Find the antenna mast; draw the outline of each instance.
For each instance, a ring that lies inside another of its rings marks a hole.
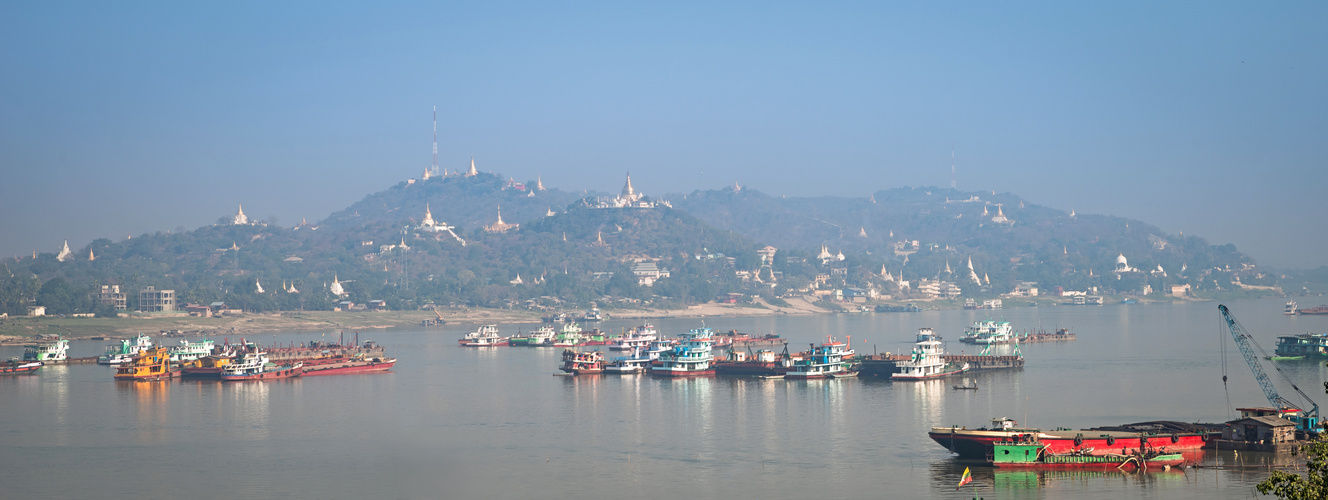
[[[950,186],[951,189],[957,189],[957,181],[955,167],[955,152],[952,148],[952,172]]]

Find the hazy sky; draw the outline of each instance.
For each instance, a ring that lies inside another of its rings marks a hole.
[[[1263,264],[1302,268],[1328,264],[1328,161],[1328,2],[1086,2],[728,3],[708,2],[484,2],[346,5],[323,2],[158,2],[6,2],[0,11],[0,256],[55,251],[65,238],[76,248],[94,239],[209,224],[243,204],[250,217],[316,221],[374,191],[418,175],[430,162],[431,106],[438,105],[440,163],[455,170],[475,156],[479,168],[566,189],[617,190],[629,168],[637,187],[648,194],[716,188],[736,182],[773,194],[865,196],[876,190],[907,185],[948,186],[954,149],[960,189],[1008,191],[1059,209],[1132,217],[1241,248]]]

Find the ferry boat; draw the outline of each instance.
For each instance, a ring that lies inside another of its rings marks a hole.
[[[1294,301],[1289,301],[1285,304],[1284,311],[1284,315],[1293,315],[1297,314],[1298,304]]]
[[[57,340],[27,346],[23,355],[23,361],[50,362],[57,362],[67,360],[67,353],[69,345],[67,339],[57,338]]]
[[[1322,359],[1328,357],[1328,334],[1318,334],[1309,333],[1292,336],[1280,336],[1276,345],[1275,354],[1271,359],[1278,360],[1294,360],[1310,358]]]
[[[572,322],[566,324],[556,336],[552,344],[554,347],[572,347],[586,345],[586,341],[582,335],[580,327],[577,323]]]
[[[658,337],[658,331],[651,325],[647,323],[628,331],[625,335],[612,339],[609,345],[609,350],[618,350],[625,351],[634,350],[639,347],[648,348],[651,342],[655,341]]]
[[[168,349],[163,347],[156,347],[143,350],[132,362],[117,365],[114,380],[145,381],[167,379],[182,376],[182,371],[172,368]]]
[[[373,357],[347,357],[331,358],[305,362],[302,371],[302,376],[340,375],[345,374],[381,372],[390,370],[395,364],[397,358]]]
[[[649,356],[645,347],[635,347],[629,356],[616,357],[609,361],[604,367],[604,373],[627,374],[644,373],[648,368],[652,360]]]
[[[1008,321],[987,320],[975,322],[972,326],[968,328],[965,335],[960,338],[960,342],[979,345],[986,344],[1002,344],[1012,342],[1014,335],[1011,325]]]
[[[584,312],[578,319],[579,321],[584,322],[596,322],[601,321],[603,317],[600,311],[596,308],[592,307],[592,308]]]
[[[602,354],[598,351],[581,352],[570,349],[566,349],[563,353],[562,358],[563,363],[560,369],[565,372],[575,375],[592,374],[598,374],[603,372],[605,367],[604,358]]]
[[[31,374],[37,372],[43,366],[41,362],[33,361],[24,362],[14,358],[0,365],[0,375],[12,375]]]
[[[921,328],[917,336],[917,341],[913,349],[909,360],[896,363],[901,371],[891,374],[892,380],[904,381],[934,379],[962,373],[969,369],[968,363],[948,363],[941,358],[945,353],[943,344],[930,328]]]
[[[717,360],[713,363],[718,374],[731,375],[783,376],[793,368],[793,362],[788,354],[787,344],[782,354],[763,349],[752,353],[730,349],[724,360]]]
[[[133,339],[121,339],[118,344],[111,344],[106,346],[105,353],[97,358],[97,363],[104,365],[114,365],[131,362],[141,352],[152,347],[154,345],[151,338],[144,334],[140,333]]]
[[[1185,461],[1183,454],[1150,447],[1136,449],[1130,452],[1093,454],[1091,448],[1061,453],[1051,451],[1050,446],[1041,442],[1035,434],[1017,436],[1013,439],[1000,441],[993,443],[992,452],[987,456],[987,460],[992,466],[1000,468],[1098,469],[1112,469],[1131,470],[1182,465]]]
[[[483,347],[504,346],[508,345],[507,339],[500,337],[498,333],[497,325],[482,325],[474,332],[469,333],[463,338],[459,340],[460,345],[470,347]]]
[[[223,367],[220,377],[221,381],[237,381],[260,380],[282,379],[302,376],[303,371],[303,363],[298,362],[290,365],[278,365],[270,362],[266,353],[259,351],[253,351],[246,353],[237,360]]]
[[[688,333],[681,335],[678,344],[668,351],[660,353],[657,362],[652,364],[651,371],[653,375],[678,377],[683,376],[709,376],[715,374],[715,370],[711,363],[713,359],[712,348],[712,339],[714,332],[711,328],[702,327],[698,329],[692,329]]]
[[[817,346],[813,345],[809,354],[803,359],[795,361],[784,377],[791,379],[808,379],[832,377],[838,374],[848,372],[847,365],[844,360],[846,354],[846,344],[829,339],[827,343]]]
[[[972,429],[957,426],[945,427],[932,427],[929,432],[929,438],[957,455],[962,459],[982,459],[988,456],[995,443],[1014,440],[1018,436],[1033,436],[1053,454],[1064,454],[1074,452],[1097,454],[1106,454],[1113,450],[1133,450],[1165,447],[1172,452],[1188,452],[1202,449],[1212,431],[1193,424],[1165,421],[1146,422],[1122,426],[1082,430],[1061,429],[1046,431],[1035,428],[1020,428],[1016,421],[1006,418],[997,418],[991,420],[991,427]]]
[[[550,326],[542,326],[528,336],[525,346],[532,347],[545,347],[552,346],[557,336],[557,332]]]
[[[186,340],[180,340],[178,346],[171,347],[168,351],[172,362],[183,363],[195,360],[199,358],[211,355],[215,347],[215,342],[209,339],[205,339],[201,341],[192,343]]]

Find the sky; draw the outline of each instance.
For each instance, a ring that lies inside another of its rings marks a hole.
[[[0,256],[56,251],[65,239],[76,249],[94,240],[208,225],[243,204],[247,215],[284,224],[319,220],[371,193],[419,175],[431,162],[432,108],[437,107],[440,166],[465,169],[473,156],[479,169],[567,190],[618,191],[628,170],[637,189],[653,196],[740,184],[778,196],[861,196],[900,186],[948,186],[953,162],[960,190],[1008,192],[1059,209],[1135,218],[1217,244],[1232,243],[1264,265],[1298,269],[1328,265],[1328,154],[1328,3],[1318,2],[713,2],[51,2],[4,2],[0,12]]]

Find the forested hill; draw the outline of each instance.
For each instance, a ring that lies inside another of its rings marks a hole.
[[[1034,281],[1077,289],[1097,285],[1124,292],[1149,283],[1155,288],[1169,284],[1197,282],[1197,275],[1215,270],[1242,269],[1254,262],[1231,245],[1213,246],[1200,237],[1167,233],[1144,222],[1110,216],[1079,214],[1032,204],[1008,193],[964,192],[949,189],[904,187],[879,191],[865,198],[827,197],[772,197],[756,190],[727,188],[672,196],[675,206],[718,228],[728,229],[776,247],[817,251],[825,244],[833,252],[875,255],[873,260],[916,277],[941,277],[947,262],[960,282],[967,277],[967,260],[971,257],[978,275],[988,274],[993,282]],[[1126,256],[1129,266],[1143,272],[1124,274],[1120,280],[1113,273],[1120,255]],[[1246,284],[1272,284],[1274,277],[1255,274],[1245,278]]]
[[[481,172],[474,176],[453,175],[409,183],[403,182],[380,192],[374,193],[340,211],[332,214],[320,224],[334,230],[383,223],[418,223],[423,219],[427,203],[435,220],[455,226],[465,231],[491,224],[497,220],[499,207],[506,222],[519,223],[544,217],[548,211],[563,212],[569,204],[581,199],[585,194],[575,194],[555,189],[537,190],[537,181],[517,182],[492,173]]]

